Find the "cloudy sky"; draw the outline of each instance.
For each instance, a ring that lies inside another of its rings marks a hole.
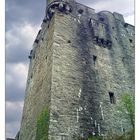
[[[45,14],[45,1],[47,0],[6,0],[6,56],[6,137],[15,137],[15,136],[18,131],[20,126],[21,116],[22,112],[26,81],[28,70],[29,59],[28,58],[29,53],[32,47],[32,45],[37,33],[40,28],[40,26]],[[125,19],[125,21],[133,25],[134,25],[134,0],[76,0],[79,2],[95,9],[97,12],[103,10],[107,10],[113,12],[118,12],[124,15]]]

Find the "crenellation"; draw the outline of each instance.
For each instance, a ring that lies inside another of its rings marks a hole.
[[[123,17],[124,16],[118,13],[114,12],[113,14],[116,20],[118,20],[124,23],[125,22]]]

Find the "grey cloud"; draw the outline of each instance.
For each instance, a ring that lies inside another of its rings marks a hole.
[[[17,133],[18,132],[20,128],[20,123],[18,122],[21,122],[21,118],[23,106],[23,101],[21,102],[17,101],[19,102],[11,102],[7,101],[6,104],[6,136],[8,136],[10,138],[14,138]]]
[[[28,58],[29,50],[24,48],[24,43],[23,45],[21,42],[20,47],[18,47],[14,46],[7,49],[6,50],[6,61],[11,63],[15,62],[19,63],[17,62],[24,62],[28,61]]]
[[[6,123],[6,136],[9,138],[14,138],[19,130],[20,126],[19,121],[12,121],[14,122]]]
[[[26,80],[27,72],[28,63],[22,64],[24,63],[18,64],[13,64],[7,63],[6,66],[6,101],[23,101],[25,93]]]
[[[16,104],[18,101],[23,102],[25,93],[25,83],[27,74],[23,73],[25,72],[19,72],[22,71],[22,67],[20,68],[16,68],[20,63],[23,65],[27,65],[29,61],[28,58],[29,52],[32,47],[32,44],[38,31],[38,24],[40,27],[41,21],[44,17],[45,6],[44,3],[37,0],[29,0],[31,1],[22,0],[18,1],[14,0],[6,0],[6,53],[6,84],[6,101],[11,102]],[[15,105],[15,109],[11,106],[6,107],[6,137],[14,137],[18,131],[19,129],[21,117],[22,108],[18,106],[16,107]]]
[[[103,0],[99,1],[95,2],[97,3],[92,3],[91,7],[92,6],[94,9],[94,6],[96,11],[96,5],[100,4],[98,8],[97,6],[98,9],[111,11],[114,12],[112,11],[119,12],[127,12],[125,11],[130,12],[131,12],[131,11],[134,7],[133,8],[134,4],[134,0],[123,0],[125,1],[120,0],[116,0],[112,1],[108,0],[105,1]],[[105,9],[102,9],[103,8]]]
[[[134,0],[112,0],[114,1],[108,0],[100,0],[96,1],[96,0],[94,2],[88,3],[86,4],[90,7],[96,10],[94,11],[96,12],[100,12],[98,11],[106,10],[112,12],[117,12],[123,15],[125,20],[127,20],[125,21],[133,25],[134,23],[133,19],[129,19],[129,21],[127,17],[131,15],[135,15],[134,14]],[[132,17],[134,16],[130,16]]]
[[[42,20],[44,18],[45,12],[45,0],[15,0],[6,0],[6,29],[10,29],[11,28],[13,24],[17,23],[21,23],[22,22],[27,21],[33,24],[39,24]]]
[[[21,120],[20,117],[21,119],[22,110],[23,102],[18,102],[20,101],[16,102],[8,102],[10,101],[6,102],[6,115],[7,113],[6,117],[6,121],[7,123],[16,122]]]
[[[18,87],[18,82],[20,82],[16,79],[12,84],[8,85],[6,85],[6,100],[9,101],[23,101],[25,93],[25,92],[24,88]]]
[[[35,26],[25,23],[23,23],[19,25],[17,24],[12,28],[6,32],[6,62],[10,63],[21,62],[19,63],[23,62],[27,62],[29,61],[28,56],[32,47],[33,42],[37,33],[37,30],[35,30],[39,27]]]
[[[6,66],[6,136],[9,137],[14,138],[16,134],[19,130],[21,119],[22,111],[23,107],[23,103],[25,92],[25,87],[27,72],[28,63],[7,63]]]

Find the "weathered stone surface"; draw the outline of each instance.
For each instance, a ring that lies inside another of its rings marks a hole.
[[[37,140],[37,121],[40,115],[46,107],[48,109],[49,117],[49,122],[45,122],[48,128],[47,136],[49,140],[78,140],[79,137],[87,138],[94,134],[101,135],[105,135],[111,130],[122,134],[122,127],[127,130],[131,127],[128,120],[120,117],[117,111],[117,105],[119,102],[122,94],[128,92],[134,96],[134,72],[135,74],[134,65],[135,65],[134,60],[135,51],[134,44],[134,27],[124,22],[123,16],[117,13],[111,13],[107,11],[96,13],[94,9],[89,8],[73,1],[71,5],[73,9],[71,13],[67,14],[59,11],[59,12],[56,11],[52,18],[42,23],[42,28],[37,37],[38,42],[35,41],[33,48],[29,70],[23,115],[19,137],[19,140]],[[110,103],[110,91],[115,97],[115,104]],[[83,10],[79,14],[79,9]]]

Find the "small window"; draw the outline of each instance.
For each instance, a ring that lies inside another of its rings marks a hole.
[[[32,72],[30,77],[32,80],[33,76],[33,75]]]
[[[30,59],[33,57],[29,56],[27,57]]]
[[[131,39],[129,39],[130,43],[132,43],[134,41]]]
[[[70,39],[69,41],[68,39],[67,43],[71,43]]]
[[[111,104],[115,104],[115,97],[113,92],[109,92],[110,102]]]
[[[115,28],[116,27],[112,27],[113,31]]]
[[[94,65],[95,65],[97,58],[97,56],[93,55],[93,57]]]
[[[127,28],[128,26],[127,22],[126,24],[125,22],[124,27]]]
[[[100,17],[99,20],[103,22],[105,19],[102,17]]]
[[[43,22],[46,23],[47,21],[47,19],[44,19]]]
[[[28,57],[30,60],[32,58],[33,50],[32,51],[31,49],[30,54]]]
[[[123,64],[125,61],[125,57],[123,57],[122,60]]]
[[[80,14],[82,14],[84,11],[85,10],[79,9],[78,12]]]
[[[104,44],[104,40],[105,39],[101,38],[101,43]]]
[[[41,30],[39,30],[38,35],[41,33]]]
[[[39,43],[39,40],[37,39],[35,39],[35,43]]]

